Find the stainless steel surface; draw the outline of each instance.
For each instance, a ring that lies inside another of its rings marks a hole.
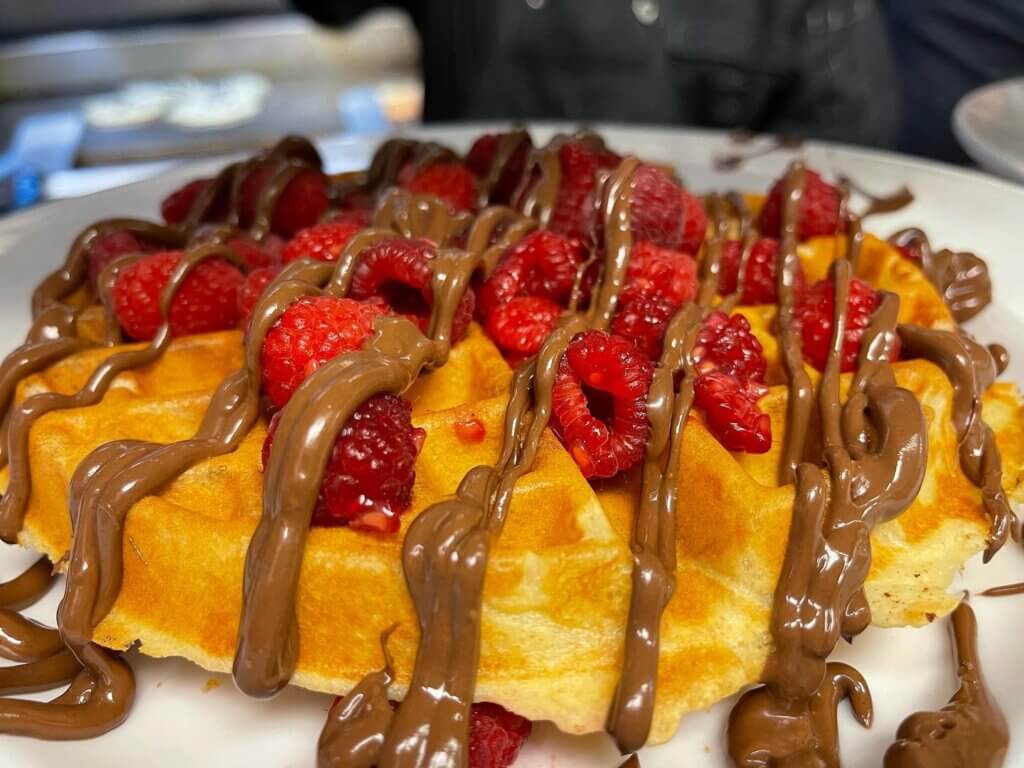
[[[188,16],[228,15],[245,13],[280,12],[287,8],[287,0],[143,0],[103,0],[103,2],[75,0],[33,0],[27,3],[20,0],[8,0],[0,4],[0,36],[12,36],[81,28],[92,28],[129,23],[138,24],[160,19],[182,18]]]
[[[241,70],[258,71],[274,79],[292,77],[342,77],[351,83],[373,78],[384,72],[412,72],[418,57],[418,41],[408,18],[399,12],[378,12],[343,30],[326,30],[295,14],[211,22],[200,25],[168,25],[129,30],[86,31],[44,36],[0,45],[0,100],[101,90],[129,79],[157,79],[187,74],[204,78]]]

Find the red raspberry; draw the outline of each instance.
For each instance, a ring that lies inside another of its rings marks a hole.
[[[622,160],[618,155],[603,148],[591,147],[580,141],[569,141],[560,148],[561,179],[549,226],[553,232],[585,242],[591,240],[596,217],[594,194],[596,187],[596,175],[599,170],[615,168]]]
[[[834,284],[830,278],[818,282],[807,290],[801,303],[796,309],[795,318],[800,325],[803,357],[819,370],[824,370],[831,342],[834,307]],[[850,283],[850,291],[846,314],[846,323],[841,356],[841,371],[848,372],[855,370],[862,336],[879,301],[878,295],[871,285],[853,277]],[[898,356],[898,345],[894,345],[891,358],[895,360]]]
[[[751,330],[748,320],[742,314],[735,314],[730,317],[723,312],[717,311],[709,314],[705,319],[691,354],[698,374],[719,371],[736,377],[742,385],[752,389],[758,397],[764,393],[763,383],[767,366],[762,346]]]
[[[678,249],[691,254],[697,254],[705,239],[708,223],[707,214],[701,199],[684,190],[683,195],[685,215],[683,220],[682,239]]]
[[[918,263],[922,260],[922,256],[920,243],[914,242],[903,245],[896,246],[901,255],[905,258]]]
[[[283,262],[288,263],[301,258],[332,262],[337,260],[342,251],[354,235],[364,228],[360,216],[350,214],[346,217],[338,217],[332,221],[319,224],[300,230],[285,246],[283,252]]]
[[[551,334],[557,323],[562,311],[560,307],[550,300],[538,297],[516,297],[497,307],[491,314],[486,323],[486,330],[493,341],[499,346],[511,365],[516,365],[537,353],[546,338]]]
[[[818,236],[831,236],[839,231],[839,209],[840,197],[837,189],[822,179],[815,171],[807,170],[799,212],[798,239],[802,241]],[[758,222],[758,227],[762,235],[777,238],[781,237],[782,214],[785,179],[781,177],[772,187],[761,211]]]
[[[763,413],[744,385],[733,376],[723,372],[715,370],[698,377],[695,383],[695,406],[704,412],[708,428],[724,447],[731,451],[742,451],[750,453],[765,453],[771,448],[771,422],[768,414]]]
[[[122,256],[134,253],[143,253],[153,250],[128,232],[113,232],[97,236],[89,244],[86,254],[90,284],[97,286],[100,275],[105,267],[113,261]]]
[[[466,443],[476,444],[480,443],[485,439],[487,431],[484,423],[474,416],[470,416],[453,423],[453,429],[460,440]]]
[[[660,359],[663,347],[663,338],[669,323],[678,310],[679,306],[662,295],[655,292],[634,291],[627,289],[621,296],[618,310],[611,324],[612,332],[631,341],[652,361]]]
[[[433,274],[429,263],[434,254],[433,248],[426,242],[394,238],[374,245],[364,251],[353,274],[350,291],[350,297],[378,304],[397,314],[406,316],[426,332],[429,324],[433,302],[432,283]],[[467,288],[456,311],[453,322],[452,337],[455,342],[464,335],[472,318],[476,298],[471,288]]]
[[[480,135],[473,143],[463,159],[467,168],[479,178],[486,177],[494,161],[498,147],[500,135],[492,133]]]
[[[315,526],[347,526],[357,530],[378,533],[394,533],[400,528],[400,515],[409,509],[415,476],[415,462],[426,436],[425,430],[412,426],[411,403],[391,393],[372,397],[355,411],[340,432],[328,462],[311,522]],[[277,412],[271,420],[263,448],[263,466],[267,465],[281,414]]]
[[[169,318],[171,334],[177,336],[224,330],[237,325],[238,315],[236,300],[239,286],[243,279],[241,272],[233,265],[222,260],[206,260],[193,269],[180,287],[170,307]],[[127,335],[136,340],[149,340],[155,335],[162,322],[160,307],[161,293],[182,256],[177,250],[150,254],[120,272],[112,290],[114,309],[118,320]]]
[[[773,304],[777,302],[777,278],[779,241],[773,238],[759,238],[752,247],[746,263],[743,287],[739,303],[745,305]],[[736,289],[740,262],[742,258],[742,243],[738,240],[729,240],[724,245],[722,253],[719,292],[723,296],[733,293]],[[804,289],[804,279],[802,267],[798,263],[794,291],[798,298]]]
[[[517,296],[533,296],[543,298],[555,303],[563,303],[569,298],[578,267],[586,259],[586,251],[579,242],[544,230],[538,230],[531,233],[506,250],[500,262],[480,289],[479,304],[479,316],[486,320],[496,308]]]
[[[249,269],[257,269],[276,265],[280,263],[280,250],[283,246],[283,241],[276,237],[271,235],[261,244],[246,237],[237,237],[230,240],[227,244]]]
[[[272,216],[272,231],[288,239],[303,227],[313,226],[328,208],[327,181],[322,172],[304,167],[290,180],[279,197]],[[240,185],[239,196],[239,223],[242,228],[252,227],[255,214],[262,190],[273,174],[273,166],[267,163],[261,163],[248,173]]]
[[[248,325],[252,313],[257,303],[268,286],[280,271],[280,267],[270,266],[255,269],[248,273],[239,287],[237,300],[239,317],[239,327],[245,329]]]
[[[641,164],[633,174],[631,217],[633,237],[637,240],[648,241],[657,246],[697,253],[704,238],[707,225],[706,213],[700,200],[689,194],[661,168],[653,165]]]
[[[468,768],[507,768],[514,763],[523,744],[531,734],[532,722],[505,709],[499,705],[491,703],[474,703],[471,709]]]
[[[301,383],[319,367],[340,354],[359,349],[372,334],[374,320],[385,312],[380,307],[356,301],[323,296],[302,298],[290,305],[266,335],[261,353],[262,374],[264,390],[275,407],[282,408]]]
[[[489,196],[490,204],[509,204],[518,187],[524,173],[527,159],[532,143],[527,137],[510,156]],[[486,179],[494,162],[500,138],[500,134],[484,134],[476,140],[465,157],[465,164],[479,179]]]
[[[432,164],[418,171],[408,183],[408,190],[415,194],[433,195],[448,203],[453,210],[458,211],[476,209],[477,180],[471,171],[463,164],[452,162],[441,162]]]
[[[586,477],[609,478],[642,461],[649,432],[647,413],[647,394],[653,375],[653,365],[629,340],[600,331],[592,330],[578,334],[570,343],[560,363],[552,394],[552,425]]]
[[[630,289],[650,295],[657,294],[666,299],[677,307],[696,298],[698,284],[696,261],[687,254],[659,247],[647,241],[640,241],[632,250],[627,267],[626,284]]]
[[[214,179],[194,179],[172,193],[161,202],[161,214],[165,222],[169,224],[179,224],[185,220],[202,191],[212,183]]]

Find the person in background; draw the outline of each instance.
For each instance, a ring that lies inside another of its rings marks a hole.
[[[975,88],[1005,78],[1024,75],[1024,0],[882,0],[901,87],[903,118],[896,147],[903,151],[953,162],[968,162],[968,158],[957,142],[951,127],[951,115],[958,100]]]
[[[373,0],[291,0],[298,9],[324,25],[346,24],[376,5],[397,5],[409,12],[421,35],[425,95],[424,118],[429,121],[562,119],[577,121],[641,122],[769,132],[880,146],[892,145],[899,125],[896,89],[882,20],[874,0],[435,0],[406,0],[381,4]]]

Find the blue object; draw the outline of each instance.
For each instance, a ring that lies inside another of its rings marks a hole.
[[[383,111],[378,97],[375,90],[372,86],[362,86],[343,91],[338,100],[338,108],[343,122],[347,131],[357,134],[379,134],[387,132],[390,128],[390,122]]]
[[[72,167],[85,129],[85,121],[76,111],[32,115],[23,118],[16,127],[9,149],[0,156],[0,211],[26,207],[40,200],[43,179],[47,174]]]

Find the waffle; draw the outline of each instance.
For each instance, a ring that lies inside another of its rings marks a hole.
[[[492,553],[485,588],[477,699],[498,702],[532,720],[551,720],[566,733],[601,731],[621,665],[622,633],[629,597],[631,561],[628,548],[638,486],[636,474],[591,486],[555,437],[547,432],[534,469],[518,482],[506,528]],[[773,591],[782,563],[793,502],[793,486],[775,487],[787,391],[774,385],[760,403],[773,419],[774,449],[763,455],[729,454],[691,413],[682,455],[677,589],[664,615],[653,744],[671,738],[683,713],[709,706],[757,679],[771,646],[769,627]],[[95,631],[95,641],[118,650],[138,641],[148,656],[183,656],[212,671],[230,672],[237,633],[245,552],[263,503],[260,453],[266,425],[259,423],[234,453],[200,464],[131,510],[124,533],[124,585],[114,608]],[[75,468],[94,446],[124,437],[169,443],[193,434],[215,385],[242,359],[237,332],[178,339],[164,358],[149,368],[123,375],[99,406],[47,415],[32,428],[30,454],[34,490],[20,541],[59,561],[69,546],[66,487]],[[920,397],[929,427],[929,461],[923,489],[910,510],[874,530],[874,562],[866,588],[876,626],[921,625],[953,610],[958,600],[945,591],[962,563],[984,548],[988,527],[977,490],[961,472],[950,414],[953,388],[939,369],[922,360],[894,364],[897,381]],[[398,622],[389,644],[398,674],[394,693],[401,696],[416,653],[417,627],[402,576],[399,537],[381,539],[342,528],[314,528],[309,534],[297,605],[302,649],[293,682],[310,689],[341,694],[381,662],[379,631]],[[416,423],[427,431],[409,513],[403,517],[403,530],[428,505],[452,493],[467,469],[497,459],[511,371],[476,325],[441,370],[421,377],[410,392]],[[881,241],[868,237],[859,264],[860,274],[902,296],[902,321],[941,326],[951,321],[940,298],[918,269]],[[1016,388],[1000,382],[985,395],[984,412],[1002,449],[1005,490],[1021,501],[1024,425]],[[18,398],[42,391],[74,392],[99,360],[118,348],[88,350],[22,382]],[[834,255],[833,239],[805,243],[801,255],[810,280],[823,274]],[[779,382],[769,308],[745,307]],[[472,417],[486,426],[486,437],[476,445],[459,439],[453,426]]]

